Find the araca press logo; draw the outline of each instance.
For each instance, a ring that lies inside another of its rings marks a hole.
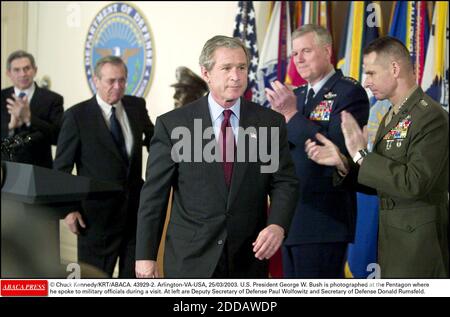
[[[143,97],[147,93],[150,86],[153,60],[153,47],[151,34],[149,25],[141,14],[134,7],[129,4],[117,2],[109,5],[102,9],[95,17],[89,28],[85,44],[84,62],[85,66],[85,70],[90,88],[94,94],[96,90],[93,79],[95,64],[100,58],[111,55],[120,56],[126,64],[128,68],[128,80],[125,94]]]

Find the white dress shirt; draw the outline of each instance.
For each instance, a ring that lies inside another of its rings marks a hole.
[[[314,96],[316,95],[325,84],[336,72],[334,68],[326,75],[326,76],[314,85],[312,87],[308,82],[307,92],[309,92],[309,88],[313,88],[314,92]]]
[[[16,87],[14,87],[14,92],[16,96],[20,96],[18,95],[22,92],[25,93],[28,99],[29,104],[30,103],[35,91],[35,83],[33,82],[31,86],[27,89],[23,90],[21,90]]]
[[[238,144],[238,134],[240,114],[240,97],[232,107],[225,109],[215,101],[210,92],[208,95],[208,103],[211,119],[212,124],[214,131],[215,137],[217,142],[219,142],[220,131],[222,122],[224,118],[223,111],[226,110],[232,110],[233,113],[230,118],[230,122],[233,132],[236,144]]]

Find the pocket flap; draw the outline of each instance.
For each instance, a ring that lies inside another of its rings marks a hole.
[[[405,210],[397,211],[390,211],[386,216],[387,225],[402,230],[406,232],[412,232],[421,226],[429,223],[437,221],[436,210],[428,207],[427,209],[413,208]]]

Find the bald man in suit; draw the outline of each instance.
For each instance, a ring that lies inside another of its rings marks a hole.
[[[70,173],[76,164],[78,174],[98,180],[116,183],[123,186],[122,192],[108,197],[86,200],[76,209],[65,217],[65,222],[73,233],[78,234],[78,260],[101,269],[111,277],[117,260],[119,257],[119,278],[135,278],[134,266],[135,252],[136,220],[140,191],[143,183],[142,176],[142,146],[148,146],[153,133],[153,126],[149,118],[143,97],[124,96],[127,73],[126,65],[119,57],[109,56],[101,59],[96,63],[94,80],[98,93],[90,99],[73,106],[65,112],[63,123],[59,139],[55,161],[55,168]]]

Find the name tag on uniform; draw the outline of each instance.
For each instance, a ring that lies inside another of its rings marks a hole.
[[[402,146],[402,141],[406,138],[408,131],[409,128],[412,122],[411,120],[411,116],[409,115],[403,119],[391,130],[382,138],[387,141],[386,148],[388,151],[392,146],[392,145],[396,140],[395,144],[397,148]]]
[[[309,117],[310,120],[315,121],[329,121],[330,119],[330,114],[332,109],[333,101],[334,100],[323,100],[317,105],[311,113]]]

